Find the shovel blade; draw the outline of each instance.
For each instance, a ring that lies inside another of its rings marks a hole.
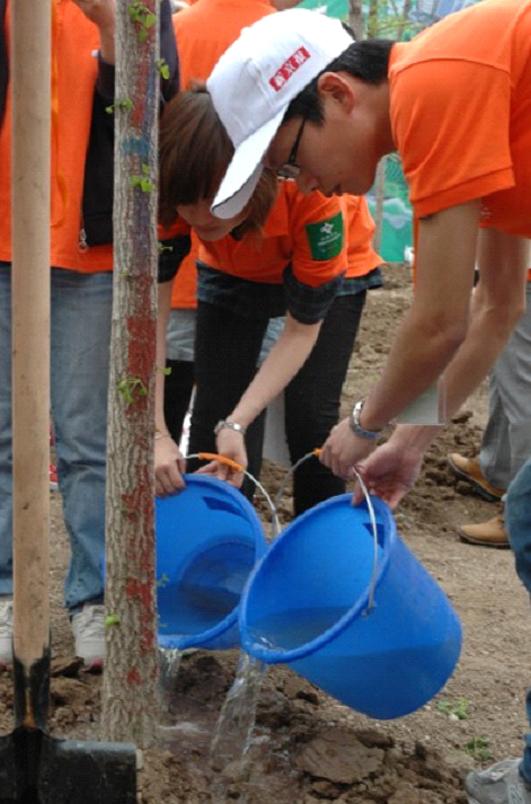
[[[39,793],[42,804],[136,804],[137,799],[136,768],[136,749],[133,744],[108,742],[61,740],[48,737],[44,743],[39,774]]]
[[[106,742],[63,740],[55,739],[42,732],[18,728],[10,735],[0,737],[0,804],[9,804],[19,802],[26,804],[136,804],[136,750],[134,744]]]
[[[20,776],[20,772],[17,766],[16,757],[17,753],[15,747],[13,734],[0,736],[0,803],[8,802],[17,800],[17,790],[20,789],[22,782]]]

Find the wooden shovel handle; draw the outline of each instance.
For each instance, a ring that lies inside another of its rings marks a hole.
[[[49,503],[48,471],[49,456],[50,270],[49,186],[50,182],[50,76],[51,0],[17,0],[11,4],[11,67],[13,107],[12,220],[12,287],[13,383],[12,409],[13,437],[13,550],[14,572],[14,654],[26,671],[45,654],[49,644],[48,555]]]

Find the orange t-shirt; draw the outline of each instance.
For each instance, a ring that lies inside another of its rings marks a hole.
[[[346,270],[346,245],[341,204],[338,197],[327,198],[317,191],[306,196],[302,195],[293,181],[282,181],[280,185],[277,199],[265,223],[261,234],[248,235],[238,242],[230,235],[213,242],[200,242],[197,259],[210,267],[231,275],[253,282],[282,284],[285,267],[290,263],[295,277],[300,282],[314,288],[327,283]]]
[[[181,88],[186,90],[193,80],[205,81],[221,55],[239,36],[242,29],[265,16],[276,11],[267,0],[218,0],[197,0],[193,5],[177,13],[173,17],[178,52]],[[196,263],[199,245],[196,235],[192,232],[192,246],[189,254],[182,263],[173,284],[172,305],[181,308],[195,308],[197,304],[196,297]]]
[[[339,198],[343,212],[347,243],[347,263],[346,278],[352,278],[364,276],[382,263],[382,259],[373,247],[373,240],[376,227],[372,217],[365,197],[345,194]]]
[[[196,264],[198,256],[200,241],[192,229],[191,236],[191,248],[187,257],[183,260],[173,281],[171,303],[172,308],[179,309],[195,309],[197,306],[197,275]]]
[[[50,265],[85,272],[108,270],[112,269],[112,245],[90,247],[84,251],[79,248],[85,159],[90,133],[94,89],[97,76],[98,64],[95,55],[99,47],[99,30],[72,1],[55,0],[52,30],[52,92],[57,102],[57,115],[52,115],[51,158],[51,244]],[[9,262],[11,258],[11,239],[10,184],[12,97],[8,90],[4,120],[0,132],[0,260]],[[7,9],[6,30],[10,30],[9,8]]]
[[[525,236],[531,237],[531,0],[484,0],[477,5],[448,16],[407,43],[397,43],[392,49],[389,71],[391,123],[396,146],[401,156],[416,216],[421,217],[475,199],[482,199],[482,225]]]
[[[339,206],[343,213],[343,221],[347,245],[345,277],[350,278],[365,276],[383,261],[372,245],[375,228],[365,197],[345,195],[339,198]],[[216,252],[217,264],[210,266],[225,270],[221,249],[216,249],[217,243],[204,244],[201,248],[201,241],[192,230],[192,246],[190,252],[181,265],[173,283],[172,294],[172,307],[178,309],[194,309],[197,305],[197,282],[196,261],[201,257],[208,265],[208,253]],[[238,255],[248,257],[251,262],[261,257],[264,241],[251,237],[251,247],[245,250],[239,249]],[[278,245],[280,260],[277,268],[282,271],[289,259],[285,246],[289,241],[289,232]],[[223,253],[226,256],[243,244],[228,236],[224,238]],[[315,208],[315,202],[311,196],[303,196],[299,195],[299,213],[307,205],[312,215]],[[265,246],[268,254],[275,246],[274,241]],[[239,274],[245,278],[252,279],[245,270]],[[295,195],[291,181],[288,196]],[[333,213],[336,208],[332,203],[329,211]],[[266,225],[264,236],[270,231]],[[244,242],[249,245],[248,234]],[[295,247],[296,239],[290,246]],[[280,216],[284,207],[282,203]],[[282,182],[282,187],[288,183]],[[317,194],[322,201],[323,197]]]
[[[242,29],[269,14],[277,12],[267,0],[198,0],[194,5],[175,14],[173,18],[178,50],[181,88],[186,90],[192,80],[206,81],[215,64],[223,53],[239,36]]]

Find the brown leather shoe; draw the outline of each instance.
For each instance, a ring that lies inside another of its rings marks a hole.
[[[500,514],[485,522],[479,524],[465,525],[458,530],[461,540],[471,544],[499,548],[507,548],[510,546],[507,534],[505,530],[503,518]]]
[[[485,499],[489,501],[499,501],[505,492],[505,489],[498,488],[490,484],[483,474],[480,467],[479,460],[475,458],[470,459],[463,456],[458,453],[451,453],[447,459],[450,467],[456,476],[469,482],[477,493]]]

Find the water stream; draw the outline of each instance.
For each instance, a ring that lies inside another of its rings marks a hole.
[[[159,648],[159,662],[160,672],[159,685],[160,701],[161,721],[159,725],[159,737],[170,737],[177,725],[175,720],[176,716],[174,697],[173,693],[183,654],[179,649],[167,649]]]
[[[241,652],[236,673],[235,679],[225,699],[216,727],[210,748],[210,758],[212,767],[216,770],[222,770],[232,762],[243,762],[251,744],[255,722],[257,704],[262,684],[267,668],[265,664]]]

